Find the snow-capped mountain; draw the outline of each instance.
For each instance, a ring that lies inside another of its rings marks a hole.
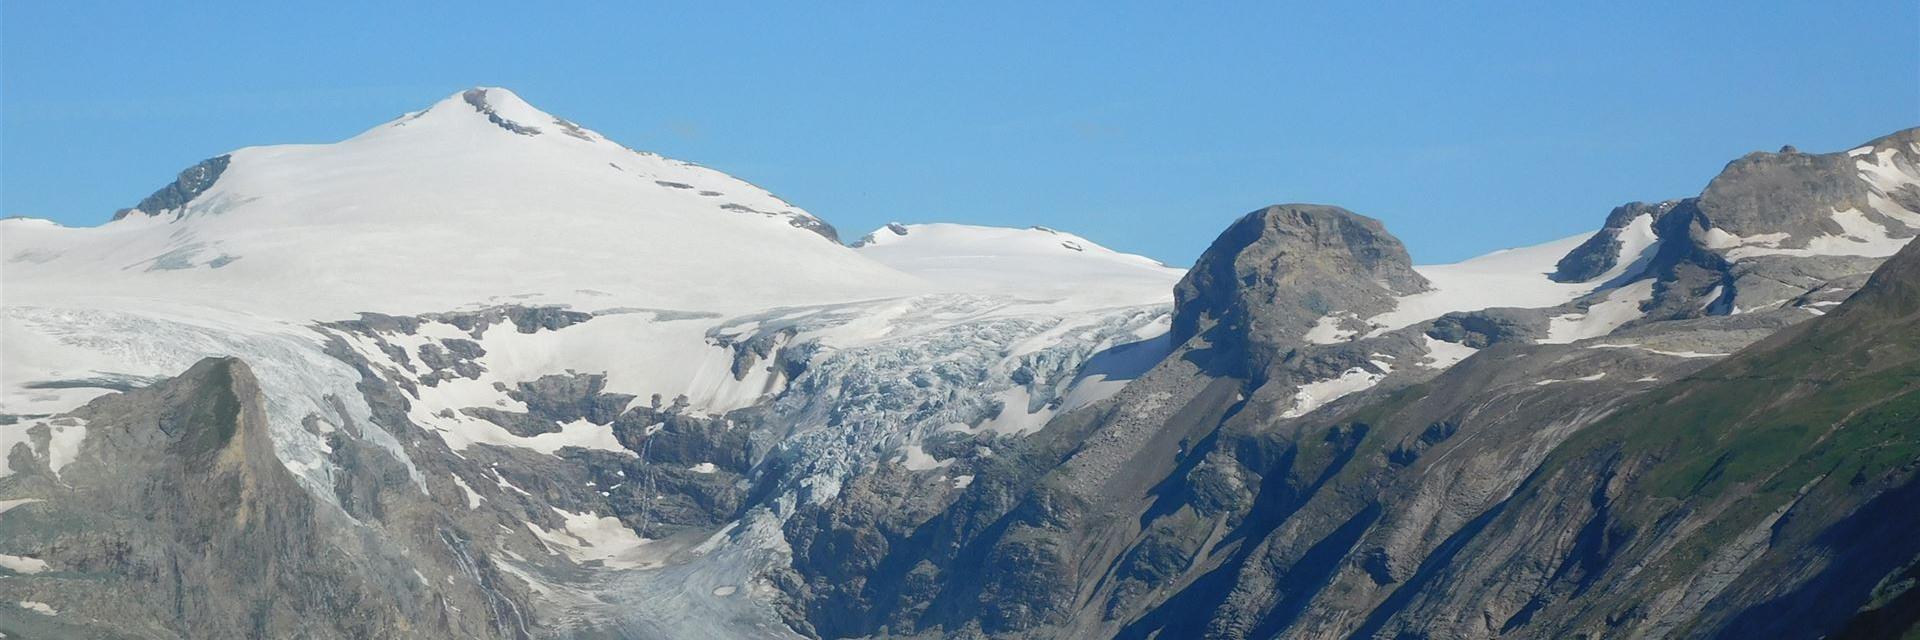
[[[356,516],[362,505],[335,490],[369,470],[342,455],[389,456],[425,496],[453,489],[468,508],[495,515],[545,554],[614,569],[654,568],[692,543],[688,518],[738,517],[743,524],[780,516],[779,495],[824,501],[841,480],[875,463],[921,465],[921,441],[957,424],[996,435],[1030,433],[1057,412],[1096,402],[1164,354],[1165,308],[1181,272],[1062,232],[922,225],[912,242],[843,247],[831,225],[749,183],[707,168],[630,149],[529,105],[506,89],[475,87],[339,143],[246,148],[206,161],[100,227],[69,228],[30,218],[0,221],[4,258],[4,413],[19,424],[0,433],[0,446],[25,445],[50,474],[66,471],[86,424],[46,421],[103,394],[146,386],[208,357],[238,357],[258,386],[275,456],[322,501]],[[791,465],[752,513],[659,518],[663,510],[707,513],[729,502],[668,506],[686,496],[656,486],[662,460],[693,455],[669,473],[728,495],[758,466]],[[635,475],[572,498],[526,494],[557,475]],[[555,410],[541,396],[579,392],[596,411]],[[739,548],[756,553],[781,546],[764,532],[741,531]],[[677,449],[652,445],[685,429],[720,429]],[[703,566],[745,589],[745,564]],[[583,600],[554,598],[549,620],[567,620]],[[541,564],[528,561],[519,580],[547,589]],[[737,430],[729,413],[771,413]],[[596,454],[626,462],[587,464],[575,457]],[[1096,355],[1135,342],[1125,356]],[[658,589],[628,585],[623,598]]]
[[[472,88],[339,143],[245,148],[201,163],[102,226],[76,229],[28,219],[0,220],[0,571],[0,600],[36,603],[0,632],[78,636],[136,627],[182,636],[313,633],[316,637],[1265,636],[1477,635],[1485,618],[1519,630],[1592,631],[1557,582],[1519,600],[1432,576],[1493,571],[1450,554],[1469,542],[1514,565],[1613,570],[1601,560],[1480,532],[1562,445],[1614,412],[1766,340],[1827,314],[1864,287],[1877,310],[1898,306],[1904,279],[1871,273],[1920,231],[1920,129],[1833,154],[1757,153],[1735,161],[1697,197],[1616,208],[1598,232],[1444,265],[1416,266],[1382,223],[1335,206],[1298,204],[1260,208],[1232,224],[1190,271],[1120,252],[1062,230],[892,223],[847,246],[824,220],[722,172],[629,149],[497,88]],[[1692,602],[1732,589],[1716,577],[1651,618],[1702,615]],[[1526,503],[1539,527],[1572,517],[1542,505],[1604,503],[1581,494]],[[1488,612],[1465,622],[1443,615],[1447,608]],[[236,593],[275,593],[257,606]]]
[[[1107,305],[1160,304],[1178,272],[1065,234],[1057,247],[1081,246],[1090,259],[1059,259],[1061,270],[1028,275],[1009,268],[1026,255],[1017,232],[974,228],[975,239],[960,241],[975,261],[1002,269],[999,282],[956,287],[922,279],[889,263],[937,261],[945,247],[848,249],[829,224],[749,183],[697,165],[628,149],[568,121],[540,111],[503,88],[474,88],[339,143],[246,148],[200,163],[105,226],[73,229],[33,219],[0,220],[6,254],[8,402],[12,413],[52,413],[125,382],[174,373],[201,355],[299,347],[312,321],[349,319],[362,312],[411,314],[502,305],[563,305],[580,310],[627,309],[686,315],[731,315],[789,305],[817,305],[955,290],[1058,299],[1094,295]],[[542,345],[543,349],[583,351],[583,367],[621,369],[603,360],[620,357],[648,378],[627,391],[708,398],[721,393],[701,366],[660,368],[649,360],[699,363],[715,358],[699,328],[669,336],[657,335],[658,322],[621,329],[652,348],[643,353],[608,347],[595,335],[590,346]],[[242,335],[298,336],[289,343],[253,347],[230,344]],[[125,327],[141,326],[174,339],[127,342]],[[1115,296],[1109,272],[1142,284]],[[565,359],[543,355],[534,369]]]
[[[915,290],[913,279],[853,255],[824,221],[745,181],[693,164],[630,150],[594,132],[536,109],[505,89],[476,87],[335,144],[247,147],[202,163],[106,226],[74,229],[10,220],[8,286],[21,299],[116,295],[223,305],[284,317],[331,320],[360,312],[423,312],[512,299],[526,304],[561,303],[716,309],[882,297]]]

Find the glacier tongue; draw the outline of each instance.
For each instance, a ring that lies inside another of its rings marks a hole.
[[[899,464],[916,471],[930,438],[948,443],[985,442],[1035,431],[1053,415],[1097,401],[1163,357],[1169,306],[1139,306],[1099,312],[1064,314],[1049,306],[981,295],[943,294],[861,305],[845,309],[770,313],[734,321],[756,325],[760,336],[791,331],[808,364],[768,408],[764,423],[782,432],[776,452],[792,462],[789,476],[798,499],[817,502],[833,497],[842,479],[873,464]],[[1102,368],[1102,355],[1120,352],[1143,361]],[[855,324],[872,317],[887,317],[882,331],[856,329]]]

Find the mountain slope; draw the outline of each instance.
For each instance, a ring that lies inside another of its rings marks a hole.
[[[1909,416],[1913,249],[1881,265],[1914,235],[1920,132],[1910,130],[1837,154],[1757,153],[1733,162],[1698,197],[1616,209],[1600,232],[1445,265],[1415,266],[1380,222],[1332,205],[1282,204],[1243,215],[1186,274],[1055,230],[893,224],[846,248],[822,221],[721,173],[628,150],[494,88],[476,88],[339,144],[249,148],[199,164],[104,227],[77,230],[23,219],[0,222],[5,293],[0,395],[0,582],[25,604],[0,619],[29,636],[136,626],[155,636],[287,635],[289,619],[322,617],[313,637],[1361,637],[1879,633],[1909,625],[1911,557]]]
[[[1757,341],[1834,310],[1881,260],[1844,246],[1802,254],[1748,255],[1718,243],[1712,202],[1772,188],[1746,177],[1777,154],[1760,154],[1736,163],[1701,199],[1672,206],[1622,208],[1595,239],[1575,238],[1443,267],[1411,267],[1379,225],[1334,207],[1283,205],[1251,213],[1223,234],[1177,291],[1173,353],[1105,402],[1061,417],[986,472],[975,465],[968,490],[939,509],[914,508],[917,480],[884,473],[859,478],[835,500],[789,520],[797,626],[831,638],[872,634],[1014,637],[1534,637],[1593,631],[1549,606],[1560,596],[1581,612],[1597,611],[1597,597],[1561,590],[1530,607],[1535,580],[1571,580],[1613,568],[1572,545],[1616,544],[1605,524],[1588,527],[1575,508],[1605,493],[1591,484],[1553,487],[1522,515],[1515,496],[1607,418]],[[1871,167],[1842,152],[1810,160],[1780,153],[1780,164],[1820,166],[1841,189],[1811,188],[1809,212],[1786,200],[1764,215],[1781,222],[1832,217],[1831,203],[1854,191],[1904,193],[1914,181],[1868,183]],[[1894,168],[1916,151],[1911,130],[1882,140]],[[1569,481],[1615,486],[1607,469],[1584,468]],[[1887,575],[1906,560],[1871,557],[1858,561]],[[1875,219],[1888,237],[1907,229],[1896,215]],[[1781,244],[1831,242],[1782,230]],[[1702,613],[1698,599],[1672,608],[1685,620]],[[1845,510],[1808,516],[1809,523],[1842,523]],[[1743,279],[1774,278],[1773,288],[1751,286]],[[1750,386],[1735,395],[1772,396]]]
[[[89,401],[112,402],[163,383],[207,356],[244,359],[256,379],[272,456],[310,500],[315,535],[362,539],[396,571],[447,584],[460,635],[572,634],[653,637],[783,636],[765,577],[788,553],[778,529],[801,502],[830,500],[845,482],[879,468],[957,471],[951,452],[1014,447],[1054,415],[1101,401],[1164,355],[1167,308],[1179,272],[1057,232],[968,228],[967,256],[989,266],[1040,259],[1049,278],[1003,269],[987,280],[933,282],[833,242],[823,223],[721,173],[627,150],[525,105],[501,89],[474,89],[340,144],[245,149],[199,166],[104,227],[71,230],[31,219],[2,221],[5,290],[0,448],[23,469],[56,461],[98,434],[72,426]],[[890,246],[886,259],[915,265],[952,256],[951,246]],[[150,604],[130,590],[67,606],[72,617],[123,602],[134,612]],[[1035,254],[1035,234],[1070,239],[1082,249]],[[58,539],[58,523],[21,519],[22,532]],[[138,512],[117,502],[100,509],[111,518]],[[204,517],[217,507],[192,504],[183,514]],[[368,635],[405,628],[382,621]],[[940,485],[965,486],[960,473]]]
[[[1441,632],[1437,612],[1464,608],[1488,610],[1502,633],[1607,637],[1694,636],[1749,637],[1882,636],[1920,623],[1901,573],[1920,561],[1920,547],[1908,533],[1917,522],[1908,508],[1920,482],[1914,471],[1920,455],[1920,340],[1911,325],[1920,317],[1920,248],[1909,247],[1883,265],[1860,291],[1824,317],[1790,328],[1724,361],[1654,390],[1566,442],[1475,536],[1458,540],[1457,563],[1421,568],[1433,574],[1379,630],[1391,633]],[[1560,568],[1546,575],[1520,568],[1545,561]],[[1591,495],[1590,504],[1566,505],[1567,495]]]
[[[446,579],[459,569],[405,558],[389,542],[357,534],[352,523],[308,493],[274,456],[258,384],[247,365],[231,359],[207,359],[177,377],[140,390],[104,397],[63,418],[9,424],[32,434],[31,447],[10,450],[11,470],[0,478],[0,558],[12,575],[0,583],[6,603],[23,603],[0,614],[0,631],[15,637],[440,637],[482,634],[514,637],[513,629],[491,616],[484,585]]]

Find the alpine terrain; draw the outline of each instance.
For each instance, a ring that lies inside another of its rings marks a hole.
[[[1185,271],[1054,229],[894,223],[856,237],[750,183],[706,167],[630,149],[497,88],[480,86],[333,144],[250,147],[205,160],[96,228],[21,218],[0,222],[0,635],[29,638],[1870,638],[1920,635],[1920,247],[1920,128],[1830,153],[1754,153],[1734,160],[1696,196],[1616,207],[1593,233],[1444,265],[1417,266],[1381,222],[1330,204],[1278,204],[1242,215]]]

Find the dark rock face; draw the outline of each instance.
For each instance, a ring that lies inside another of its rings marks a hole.
[[[1536,339],[1547,335],[1548,322],[1545,312],[1533,309],[1488,309],[1483,311],[1449,313],[1435,320],[1425,334],[1433,338],[1479,349],[1483,349],[1498,343]]]
[[[437,373],[448,372],[452,375],[476,380],[484,370],[474,361],[485,354],[485,350],[473,341],[458,339],[443,339],[438,344],[430,343],[419,346],[417,356],[421,363]]]
[[[555,422],[569,422],[583,419],[596,424],[610,424],[634,397],[630,395],[605,393],[605,376],[601,374],[575,374],[569,375],[547,375],[533,381],[519,383],[517,390],[508,395],[526,404],[530,413]]]
[[[804,361],[787,361],[783,356],[787,355],[782,348],[794,337],[795,331],[789,328],[770,332],[757,333],[737,341],[729,338],[718,336],[711,338],[717,345],[733,349],[735,356],[729,370],[735,380],[744,380],[758,363],[765,362],[776,373],[790,378],[797,377],[804,365]]]
[[[899,633],[963,634],[971,627],[992,636],[1015,635],[1036,627],[1063,611],[1073,597],[1072,568],[1065,559],[1074,546],[1061,536],[1084,516],[1085,505],[1045,487],[1044,469],[1063,460],[1068,437],[1046,439],[1031,450],[967,456],[955,462],[980,478],[963,491],[942,479],[889,466],[855,478],[834,500],[822,505],[804,505],[785,525],[784,535],[793,545],[793,569],[774,578],[794,601],[787,621],[803,633],[824,637],[858,637],[884,627]]]
[[[557,330],[592,319],[592,314],[554,306],[504,305],[473,311],[439,313],[416,316],[395,316],[373,313],[361,313],[359,319],[328,323],[328,326],[377,338],[382,333],[395,332],[409,334],[415,333],[423,322],[436,321],[445,322],[471,334],[476,339],[490,327],[503,323],[511,323],[519,333],[533,334],[543,330]],[[451,359],[469,359],[484,355],[484,350],[471,341],[447,340],[440,343]]]
[[[231,155],[221,155],[198,163],[181,172],[175,181],[146,197],[132,208],[120,210],[114,214],[113,219],[118,220],[136,211],[151,215],[181,208],[211,187],[230,164]]]
[[[800,214],[790,209],[784,209],[777,211],[765,211],[746,205],[735,203],[726,203],[719,206],[722,210],[768,216],[785,217],[790,226],[812,232],[836,244],[841,243],[837,229],[825,221],[815,217]],[[678,185],[685,188],[693,188],[687,185]],[[662,183],[670,186],[678,183]]]
[[[1230,351],[1243,351],[1264,362],[1289,343],[1296,342],[1322,317],[1337,311],[1369,316],[1392,309],[1394,296],[1420,292],[1429,285],[1413,268],[1405,247],[1376,221],[1337,207],[1295,204],[1273,206],[1247,214],[1231,225],[1200,258],[1175,290],[1174,342],[1179,343],[1204,333],[1209,341]]]
[[[466,90],[462,95],[464,101],[487,118],[489,122],[505,130],[515,134],[532,136],[541,134],[540,128],[515,122],[499,115],[487,101],[487,90],[479,88]]]
[[[1552,277],[1558,282],[1587,282],[1616,267],[1622,245],[1618,235],[1636,218],[1646,215],[1658,220],[1674,208],[1678,201],[1669,201],[1653,204],[1634,202],[1615,208],[1608,216],[1602,229],[1560,260]]]
[[[1707,186],[1698,199],[1699,213],[1714,227],[1743,237],[1784,232],[1792,236],[1783,246],[1804,246],[1806,239],[1823,234],[1841,235],[1844,231],[1832,222],[1829,215],[1833,210],[1868,209],[1866,184],[1855,177],[1852,159],[1843,154],[1766,153],[1755,152],[1732,162]]]
[[[825,221],[818,218],[794,215],[790,217],[789,222],[791,226],[812,232],[829,241],[837,244],[841,242],[837,229]]]
[[[718,527],[738,516],[746,501],[750,487],[746,480],[753,470],[756,449],[749,440],[750,433],[729,420],[688,414],[674,408],[635,407],[618,416],[611,424],[617,440],[638,455],[621,465],[623,482],[634,490],[615,493],[609,506],[640,533],[650,537],[662,537],[688,529],[705,530]]]

